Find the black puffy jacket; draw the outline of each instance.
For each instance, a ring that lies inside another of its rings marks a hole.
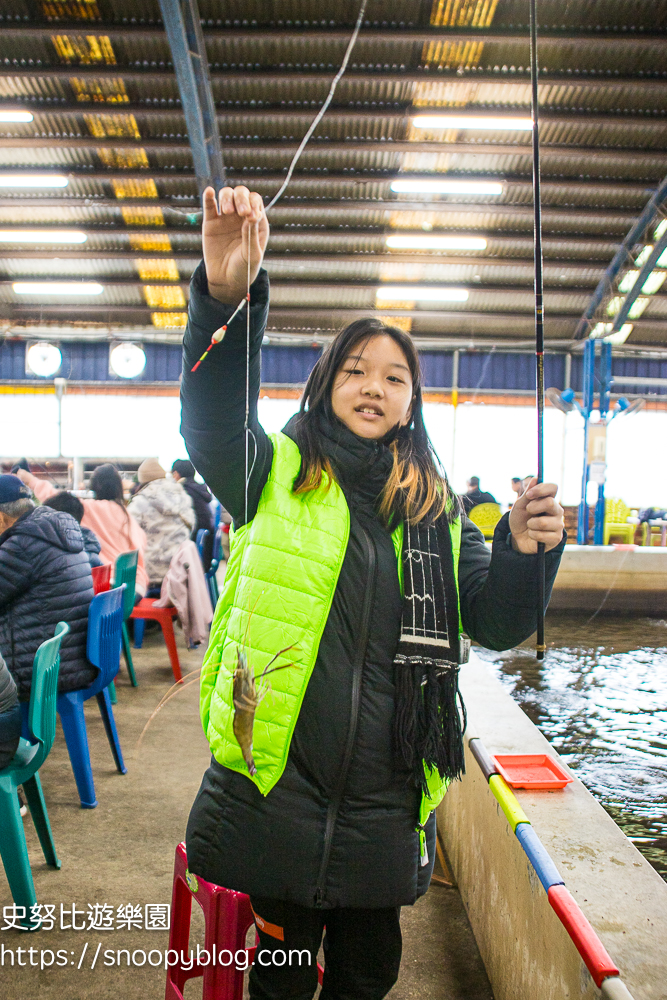
[[[186,837],[189,869],[208,880],[249,894],[285,900],[304,906],[380,908],[410,904],[428,888],[435,851],[435,815],[426,826],[430,864],[420,867],[416,826],[420,796],[392,746],[395,689],[393,661],[400,634],[402,603],[392,538],[377,516],[377,497],[385,478],[377,482],[372,471],[377,458],[375,444],[339,428],[335,453],[326,427],[322,427],[322,447],[330,459],[350,510],[350,536],[332,604],[294,732],[284,773],[267,797],[243,774],[211,761],[190,815]],[[261,345],[268,308],[268,279],[263,270],[253,286],[251,302],[250,386],[251,470],[246,509],[244,444],[246,336],[245,323],[234,324],[197,373],[190,372],[193,364],[232,310],[206,295],[205,273],[200,267],[193,278],[188,325],[184,339],[182,432],[191,458],[238,526],[254,515],[271,467],[273,448],[257,419]],[[507,515],[498,523],[491,556],[477,527],[463,518],[458,578],[464,630],[482,644],[499,650],[516,645],[534,631],[536,620],[536,557],[519,554],[512,549]],[[548,596],[560,561],[562,545],[546,554]],[[295,435],[290,421],[283,432]]]
[[[0,649],[17,684],[21,702],[29,699],[34,655],[40,643],[53,636],[58,621],[66,621],[71,628],[61,644],[61,658],[58,690],[62,692],[79,689],[89,685],[98,673],[86,658],[87,623],[89,605],[94,595],[90,563],[77,522],[71,515],[42,505],[24,515],[0,536]]]

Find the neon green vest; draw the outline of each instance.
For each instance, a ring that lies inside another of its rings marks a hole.
[[[270,435],[273,446],[273,465],[254,518],[233,535],[223,591],[218,602],[202,670],[200,707],[202,723],[214,757],[220,764],[247,776],[266,796],[284,772],[294,728],[314,665],[345,555],[349,534],[349,511],[342,491],[334,480],[327,489],[326,473],[319,490],[296,495],[291,490],[302,461],[296,444],[283,433]],[[238,648],[244,648],[256,679],[277,651],[289,646],[294,647],[275,662],[294,665],[271,675],[271,689],[256,710],[253,735],[253,752],[258,774],[250,777],[232,728],[234,710],[232,688]],[[435,772],[427,778],[431,795],[423,798],[419,821],[421,825],[445,794],[447,783]],[[397,560],[397,571],[402,584],[402,554],[403,528],[401,524],[392,534]],[[457,574],[461,528],[459,519],[451,526],[455,578]]]

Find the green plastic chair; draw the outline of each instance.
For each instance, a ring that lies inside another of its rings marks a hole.
[[[57,869],[61,867],[56,851],[38,772],[54,743],[56,724],[56,704],[61,642],[70,627],[64,622],[58,622],[54,637],[41,644],[34,657],[28,720],[30,741],[21,738],[15,755],[8,765],[0,771],[0,853],[14,903],[25,911],[17,920],[26,930],[37,930],[40,922],[32,920],[30,908],[36,904],[35,889],[31,871],[17,791],[19,784],[23,787],[47,864]]]
[[[502,515],[499,505],[495,503],[484,503],[472,507],[468,514],[469,519],[480,528],[486,540],[493,539],[495,528]]]
[[[126,623],[132,612],[135,600],[137,563],[138,559],[138,549],[119,554],[115,562],[113,589],[125,583],[126,587],[124,594],[122,637],[122,649],[131,683],[134,687],[138,685],[132,659],[129,637]]]

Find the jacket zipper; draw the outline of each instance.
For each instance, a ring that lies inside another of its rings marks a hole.
[[[323,854],[319,872],[315,901],[316,907],[321,907],[324,901],[325,881],[333,840],[333,835],[338,814],[343,796],[354,749],[358,725],[363,667],[365,662],[369,636],[370,618],[375,590],[376,546],[365,528],[359,524],[365,543],[368,559],[368,584],[363,605],[359,646],[359,656],[356,662],[353,677],[350,723],[344,758],[334,794],[328,806]]]

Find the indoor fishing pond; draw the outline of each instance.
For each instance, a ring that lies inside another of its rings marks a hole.
[[[498,677],[530,718],[656,870],[667,880],[667,619],[575,614],[549,614],[546,625],[547,651],[544,662],[537,662],[531,642],[503,654],[477,648],[478,655],[495,668]]]

